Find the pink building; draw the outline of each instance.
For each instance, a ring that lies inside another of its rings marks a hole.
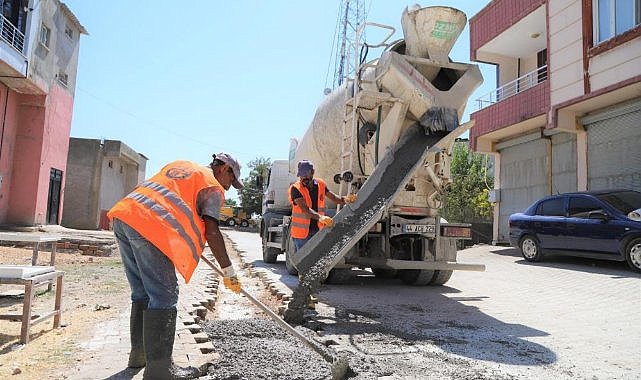
[[[29,0],[1,0],[0,47],[0,171],[0,224],[17,225],[58,224],[61,218],[66,165],[76,82],[80,35],[88,33],[67,6],[58,0],[43,1]]]
[[[475,151],[492,154],[495,158],[494,225],[493,241],[506,243],[508,235],[507,221],[510,214],[522,211],[534,201],[546,195],[574,191],[624,188],[641,191],[641,71],[641,2],[636,0],[494,0],[470,19],[471,60],[495,64],[497,71],[497,89],[478,100],[478,109],[470,115],[476,122],[470,133],[470,145]]]

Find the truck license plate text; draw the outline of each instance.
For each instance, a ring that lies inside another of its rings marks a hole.
[[[420,225],[407,224],[403,225],[403,232],[406,233],[434,233],[435,231],[435,225]]]

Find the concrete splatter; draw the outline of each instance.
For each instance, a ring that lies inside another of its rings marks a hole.
[[[319,355],[288,334],[278,325],[273,321],[261,319],[242,319],[238,320],[221,320],[209,321],[202,326],[210,338],[216,352],[220,353],[222,359],[209,367],[207,375],[202,379],[229,380],[252,380],[256,379],[275,380],[318,380],[331,379],[331,369],[329,364]]]

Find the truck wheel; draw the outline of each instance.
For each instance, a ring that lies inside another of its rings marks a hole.
[[[434,275],[430,283],[430,285],[439,286],[445,284],[451,277],[454,271],[450,270],[434,270]]]
[[[531,262],[536,262],[540,261],[541,257],[541,251],[540,246],[537,240],[533,237],[529,235],[525,235],[521,240],[519,246],[522,255],[526,261]]]
[[[263,261],[266,263],[273,264],[277,262],[277,258],[279,253],[277,249],[272,247],[264,247],[263,250]]]
[[[247,227],[249,226],[249,222],[247,220],[243,219],[241,222],[240,226],[243,227]]]
[[[227,225],[230,227],[234,227],[236,224],[235,220],[232,218],[231,218],[227,220]]]
[[[267,232],[264,232],[263,235],[262,239],[263,255],[263,262],[271,264],[276,263],[279,252],[280,254],[279,250],[273,247],[268,247],[267,244]]]
[[[371,268],[373,273],[374,274],[376,278],[385,279],[392,279],[396,278],[398,271],[394,269],[373,268]]]
[[[342,284],[346,284],[352,277],[352,272],[350,268],[334,268],[336,269],[331,269],[324,283],[337,285]]]
[[[291,275],[296,276],[298,275],[298,271],[294,266],[291,261],[289,252],[286,252],[285,255],[286,256],[285,259],[286,268],[287,272]]]
[[[408,270],[399,270],[398,277],[405,283],[409,285],[420,286],[427,285],[431,283],[434,276],[434,270],[422,270],[410,269]]]
[[[641,272],[641,238],[632,239],[627,245],[625,257],[627,262],[631,269],[637,272]]]

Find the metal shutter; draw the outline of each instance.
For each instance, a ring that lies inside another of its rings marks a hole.
[[[623,188],[641,191],[641,110],[637,109],[632,111],[610,117],[604,117],[586,125],[588,140],[588,189],[593,190]]]
[[[547,153],[548,140],[539,139],[505,148],[499,151],[501,159],[500,184],[501,182],[498,242],[508,242],[508,219],[510,214],[522,211],[531,204],[542,197],[549,194],[548,186],[549,168]]]

